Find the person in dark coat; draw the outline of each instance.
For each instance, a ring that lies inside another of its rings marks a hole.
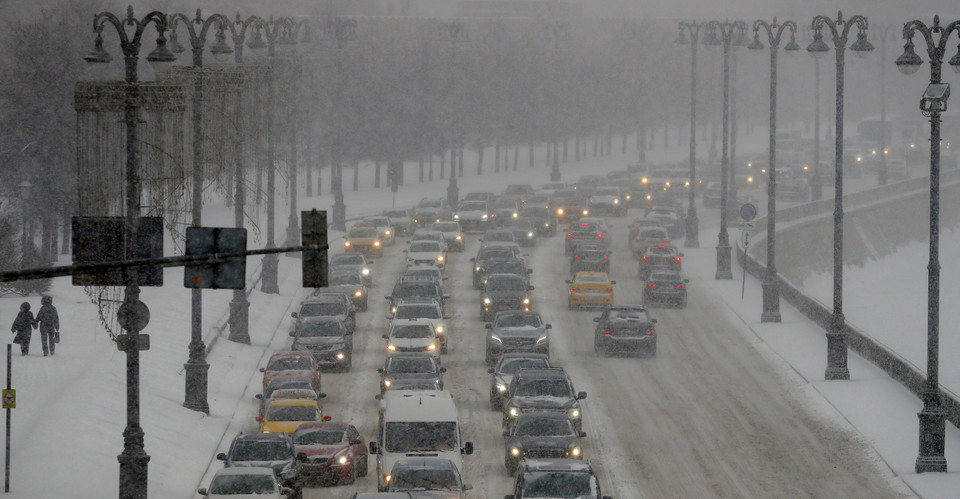
[[[20,305],[20,310],[12,326],[11,331],[15,333],[14,342],[20,344],[23,357],[28,355],[31,336],[31,329],[36,329],[39,325],[30,311],[30,307],[29,303],[25,302]]]
[[[54,354],[56,344],[59,340],[59,317],[56,309],[52,304],[52,297],[48,296],[42,296],[41,301],[41,307],[36,316],[36,320],[39,324],[39,329],[41,336],[41,342],[45,356]]]

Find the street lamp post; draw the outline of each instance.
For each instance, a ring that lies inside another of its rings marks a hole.
[[[555,64],[554,65],[555,69],[559,71],[559,46],[561,41],[566,41],[572,39],[572,35],[570,25],[562,21],[555,21],[545,26],[544,39],[553,42]],[[552,166],[550,176],[551,182],[559,182],[561,178],[559,159],[559,133],[555,132],[554,139],[552,159]],[[559,125],[556,119],[552,125],[555,128]],[[557,78],[554,82],[555,84],[561,79]]]
[[[695,203],[696,185],[696,65],[697,47],[699,39],[699,32],[708,23],[686,22],[679,22],[679,29],[678,44],[691,44],[691,96],[690,100],[689,179],[690,184],[688,208],[685,223],[686,232],[684,246],[688,248],[699,248],[699,225]],[[685,30],[691,35],[689,41],[685,35]]]
[[[192,52],[193,94],[192,103],[193,161],[192,184],[192,227],[201,227],[203,168],[204,157],[203,122],[203,52],[209,29],[216,24],[216,42],[210,50],[219,57],[232,52],[231,48],[226,44],[224,30],[231,22],[225,17],[218,14],[209,15],[205,21],[201,16],[201,12],[198,8],[195,19],[189,19],[186,15],[178,13],[169,16],[171,51],[179,54],[186,50],[177,43],[176,29],[181,22],[188,30]],[[205,347],[202,337],[202,296],[200,288],[193,288],[191,292],[191,339],[188,349],[189,353],[188,360],[185,364],[185,396],[184,407],[209,414],[209,406],[207,400],[208,374],[209,366],[205,359]]]
[[[733,45],[741,46],[746,45],[744,33],[747,25],[742,21],[709,21],[707,25],[707,36],[703,43],[707,45],[723,45],[723,111],[721,171],[721,195],[720,228],[716,250],[717,264],[715,279],[732,279],[731,260],[731,249],[727,227],[728,218],[729,124],[730,64],[730,52]],[[738,33],[734,40],[734,30]]]
[[[950,94],[949,83],[942,83],[941,72],[947,42],[952,32],[960,32],[960,21],[955,21],[946,26],[941,26],[939,16],[935,16],[933,25],[929,27],[919,20],[908,21],[903,28],[903,37],[906,41],[904,53],[895,61],[899,70],[907,75],[919,71],[922,60],[914,51],[913,37],[915,33],[920,33],[925,41],[930,62],[931,73],[930,82],[921,100],[920,107],[922,115],[929,118],[931,126],[930,151],[929,249],[928,274],[927,337],[927,374],[923,390],[923,408],[919,415],[919,453],[915,467],[917,473],[928,472],[947,472],[947,466],[944,454],[945,422],[946,414],[942,404],[938,378],[939,348],[939,284],[940,278],[939,247],[940,127],[940,114],[947,110],[947,100]],[[960,51],[947,62],[955,72],[960,73]]]
[[[331,224],[332,228],[342,231],[346,230],[345,209],[342,181],[343,127],[343,117],[339,110],[342,106],[342,94],[344,86],[343,57],[344,42],[357,40],[357,20],[338,16],[328,20],[325,35],[337,42],[337,82],[336,86],[337,98],[334,105],[339,112],[335,113],[333,156],[332,168],[335,172],[333,185],[334,197],[334,203],[332,211]]]
[[[27,228],[28,222],[28,202],[32,193],[32,184],[27,180],[23,180],[18,186],[19,194],[21,201],[21,216],[22,220],[21,231],[21,256],[20,261],[21,269],[26,269],[28,266],[27,262],[28,258],[28,232]]]
[[[880,162],[878,166],[878,185],[887,185],[888,181],[888,172],[886,160],[887,154],[887,129],[885,95],[885,85],[886,49],[887,39],[892,37],[895,33],[896,26],[892,25],[884,25],[873,29],[879,29],[880,45],[881,49],[880,54],[880,102],[881,106],[880,111],[880,141],[879,146],[880,158]]]
[[[275,102],[276,97],[275,84],[276,78],[275,74],[268,75],[266,117],[267,125],[270,129],[267,134],[266,160],[267,176],[267,236],[266,249],[272,249],[276,247],[275,240],[276,170],[275,160],[276,142]],[[274,252],[264,256],[262,261],[261,284],[262,293],[279,294],[278,277],[279,258]],[[289,19],[283,18],[276,20],[271,18],[267,23],[257,25],[258,31],[261,26],[266,37],[267,55],[271,62],[276,64],[276,45],[281,32],[289,24]]]
[[[113,26],[118,34],[125,64],[124,95],[124,116],[126,147],[125,175],[126,179],[124,241],[129,252],[136,247],[138,226],[140,217],[140,141],[138,127],[140,110],[137,66],[142,36],[151,23],[158,31],[157,46],[146,58],[148,62],[159,65],[172,64],[177,57],[167,49],[164,33],[167,29],[166,15],[158,11],[152,11],[141,19],[134,18],[133,7],[128,7],[126,18],[122,19],[109,12],[94,14],[93,30],[96,35],[94,50],[83,58],[89,63],[107,63],[113,58],[103,48],[102,31],[106,25]],[[146,499],[149,456],[144,449],[144,433],[140,425],[139,369],[140,333],[149,320],[149,310],[139,299],[139,289],[136,272],[124,270],[124,280],[126,284],[124,303],[119,308],[117,318],[125,333],[117,337],[118,346],[126,353],[127,425],[123,432],[124,448],[119,457],[119,498]],[[127,32],[126,26],[133,27],[132,36]]]
[[[763,304],[760,322],[781,322],[781,315],[779,309],[779,280],[775,266],[776,204],[776,141],[777,73],[777,55],[782,36],[785,30],[790,29],[790,40],[784,49],[793,52],[800,49],[795,40],[797,25],[791,20],[779,25],[775,16],[771,24],[759,19],[753,23],[754,40],[747,48],[751,50],[760,50],[765,48],[759,38],[759,32],[761,28],[766,32],[770,51],[769,135],[768,146],[769,150],[767,194],[768,196],[767,234],[767,260],[761,283]]]
[[[815,57],[823,56],[830,49],[823,40],[822,30],[825,26],[831,31],[836,55],[836,93],[835,154],[834,171],[835,175],[833,273],[833,311],[827,333],[827,366],[824,377],[828,380],[849,380],[849,370],[847,366],[847,353],[845,321],[842,309],[843,225],[843,125],[844,55],[850,29],[854,26],[858,27],[857,40],[850,47],[856,56],[864,56],[874,49],[866,39],[868,25],[867,18],[858,14],[845,21],[842,17],[842,12],[838,12],[836,20],[820,15],[814,17],[811,25],[814,32],[814,40],[806,49]]]
[[[297,207],[298,186],[297,173],[298,154],[297,125],[303,115],[299,110],[301,99],[298,83],[301,79],[301,61],[297,61],[292,68],[294,73],[290,77],[290,83],[293,95],[287,97],[290,102],[288,114],[289,120],[293,123],[290,127],[290,146],[289,169],[288,174],[289,180],[290,210],[286,232],[286,246],[290,247],[299,245],[300,241],[299,214]],[[309,43],[309,22],[305,19],[298,21],[290,19],[286,25],[285,36],[281,37],[281,44],[293,50],[299,42],[301,28],[306,30],[304,41]],[[301,252],[290,252],[286,256],[299,257]]]
[[[440,24],[439,29],[439,40],[442,42],[450,42],[452,48],[452,52],[450,64],[451,68],[450,72],[455,74],[454,67],[458,43],[468,40],[465,27],[462,23],[454,22],[445,22]],[[450,141],[451,147],[450,177],[447,191],[448,205],[454,209],[458,206],[459,196],[459,190],[457,182],[456,160],[453,153],[456,149],[458,137]],[[443,104],[448,109],[453,106],[448,101]],[[459,132],[456,127],[451,127],[456,135]],[[452,117],[452,120],[459,122],[459,117]]]

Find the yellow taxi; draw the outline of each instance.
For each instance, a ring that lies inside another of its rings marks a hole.
[[[606,272],[598,272],[577,272],[574,276],[573,280],[566,280],[565,282],[570,285],[568,292],[568,308],[572,309],[576,307],[589,306],[599,306],[612,305],[614,302],[614,293],[613,286],[616,282],[611,280]]]
[[[260,422],[260,433],[292,433],[300,424],[308,422],[319,422],[331,420],[329,416],[322,416],[322,410],[317,400],[309,398],[273,399],[267,407],[263,416],[256,419]]]
[[[383,243],[377,227],[353,226],[345,237],[344,246],[344,250],[348,252],[357,252],[373,256],[383,256]]]

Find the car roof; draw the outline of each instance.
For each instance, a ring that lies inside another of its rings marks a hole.
[[[338,421],[330,421],[326,422],[311,422],[303,423],[294,431],[329,428],[334,429],[347,429],[350,424],[346,422]]]
[[[272,354],[270,358],[271,360],[278,357],[289,356],[312,356],[311,352],[306,351],[302,350],[290,350],[288,351],[278,351]]]
[[[283,433],[253,433],[245,434],[241,433],[234,438],[234,442],[247,441],[282,441],[286,443],[290,443],[289,437]]]
[[[275,478],[275,473],[272,468],[259,466],[250,466],[248,467],[227,467],[219,469],[215,472],[215,476],[234,475],[269,475]]]
[[[301,405],[319,406],[318,400],[314,397],[312,398],[289,398],[271,399],[268,405],[271,406],[303,406]]]
[[[317,290],[324,290],[317,294],[313,294],[304,299],[302,303],[319,303],[340,302],[345,301],[340,297],[347,297],[346,293],[338,290],[319,288]]]
[[[523,459],[520,464],[520,471],[557,471],[580,472],[586,472],[593,473],[592,466],[589,461],[584,461],[573,459]]]
[[[435,457],[408,457],[398,460],[394,465],[394,471],[399,468],[416,469],[430,469],[453,470],[459,472],[458,468],[450,459]]]
[[[569,378],[563,367],[551,367],[549,368],[522,368],[517,371],[514,381],[526,379],[563,379],[568,380]]]
[[[501,362],[506,359],[514,359],[518,358],[527,359],[543,359],[549,361],[549,357],[545,354],[536,353],[530,352],[508,352],[500,355]]]

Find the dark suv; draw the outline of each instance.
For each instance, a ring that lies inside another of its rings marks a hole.
[[[579,401],[586,398],[586,392],[575,392],[573,385],[563,368],[553,367],[554,368],[519,369],[512,381],[505,398],[503,409],[502,420],[504,427],[509,427],[521,413],[533,411],[547,411],[565,413],[570,419],[578,432],[582,430],[582,415]]]
[[[583,459],[582,439],[587,434],[575,430],[570,420],[563,413],[543,412],[529,412],[520,415],[513,426],[503,431],[505,439],[505,466],[511,475],[515,473],[522,458],[562,458]]]
[[[224,467],[268,467],[272,469],[282,485],[294,489],[294,497],[301,497],[302,488],[301,477],[301,465],[302,457],[296,454],[293,442],[285,433],[268,433],[246,434],[241,433],[235,437],[230,446],[228,452],[216,454],[217,459],[224,462]]]
[[[496,362],[499,355],[508,352],[517,352],[540,353],[549,356],[550,337],[548,331],[552,328],[551,324],[545,323],[539,312],[524,312],[518,311],[502,311],[497,313],[492,322],[485,324],[488,331],[486,337],[485,361],[488,365],[492,365]]]
[[[616,353],[643,352],[650,356],[656,356],[657,333],[655,329],[656,319],[651,318],[647,310],[639,305],[616,305],[605,310],[601,316],[593,319],[597,323],[594,340],[594,348],[596,352],[608,355]]]
[[[529,293],[534,287],[528,284],[525,276],[521,276],[514,274],[491,274],[486,279],[481,298],[480,311],[481,320],[488,321],[499,311],[506,310],[512,310],[531,311],[533,306],[532,299]]]
[[[609,256],[612,252],[604,245],[597,243],[580,243],[575,247],[571,256],[570,265],[570,273],[574,274],[577,272],[585,271],[604,272],[609,273],[610,267],[610,261]]]
[[[485,264],[489,261],[519,258],[521,253],[517,250],[518,246],[513,245],[511,246],[495,246],[481,247],[476,256],[470,259],[473,264],[473,284],[474,288],[479,288],[482,282],[481,279],[484,272]]]
[[[332,290],[324,290],[323,294],[316,294],[305,299],[302,303],[298,312],[292,312],[291,316],[296,319],[295,328],[306,322],[324,317],[333,317],[341,321],[349,332],[353,332],[356,324],[355,315],[356,311],[350,299],[345,293]]]
[[[339,371],[344,372],[349,371],[352,365],[353,334],[335,317],[322,317],[315,320],[300,323],[289,335],[294,338],[291,346],[292,350],[302,350],[309,351],[320,366],[330,366]]]
[[[612,499],[611,496],[602,496],[599,482],[589,461],[584,461],[569,459],[540,459],[530,460],[524,459],[519,464],[515,481],[513,494],[505,496],[505,499],[522,499],[530,497],[571,497],[597,499]]]
[[[422,299],[433,300],[439,303],[443,309],[445,301],[450,295],[444,293],[441,284],[435,280],[429,278],[419,277],[401,277],[394,286],[392,294],[384,297],[390,302],[390,314],[396,313],[396,305],[403,299]]]

